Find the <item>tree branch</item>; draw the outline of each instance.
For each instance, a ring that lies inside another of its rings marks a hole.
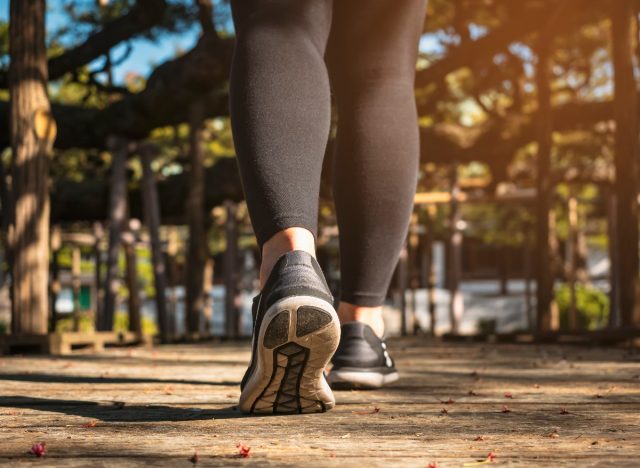
[[[135,6],[126,14],[108,23],[99,31],[92,35],[82,44],[65,52],[60,56],[49,59],[48,63],[49,75],[49,80],[55,80],[103,55],[121,42],[125,41],[148,30],[162,21],[167,7],[165,0],[138,0]],[[8,88],[7,72],[1,72],[0,77],[0,88]]]
[[[203,34],[212,33],[216,33],[214,24],[213,19],[213,5],[211,0],[194,0],[195,3],[198,9],[198,18]]]

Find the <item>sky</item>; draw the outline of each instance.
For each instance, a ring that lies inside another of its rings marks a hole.
[[[197,40],[200,31],[198,26],[194,25],[190,30],[179,34],[164,34],[156,43],[145,39],[135,39],[131,41],[133,49],[128,58],[119,65],[113,69],[115,84],[121,84],[127,74],[132,72],[146,77],[158,65],[174,57],[178,51],[185,51],[191,49]],[[48,30],[55,30],[65,23],[66,17],[62,11],[62,6],[72,0],[48,0],[47,23]],[[422,52],[437,53],[443,51],[437,37],[424,35],[420,43],[420,48]],[[8,21],[9,13],[9,0],[0,0],[0,21]],[[115,61],[125,53],[127,47],[124,43],[112,49],[112,57]],[[100,58],[90,64],[90,69],[99,68],[104,59]]]
[[[131,42],[133,50],[129,57],[120,65],[114,68],[114,82],[121,83],[128,72],[133,72],[147,76],[155,66],[175,56],[177,51],[190,49],[195,43],[199,34],[199,29],[195,26],[190,31],[180,34],[164,34],[159,41],[154,42],[144,39],[135,39]],[[46,21],[48,30],[55,30],[65,23],[66,17],[62,12],[62,6],[71,0],[48,0],[48,8]],[[0,0],[0,21],[7,21],[9,16],[9,0]],[[125,44],[121,44],[112,50],[112,57],[116,59],[123,56],[124,52],[127,48]],[[90,64],[90,68],[98,68],[104,59],[100,59]]]

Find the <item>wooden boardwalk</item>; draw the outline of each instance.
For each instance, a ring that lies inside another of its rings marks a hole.
[[[15,466],[36,461],[42,466],[140,466],[144,465],[197,466],[259,465],[356,466],[474,466],[494,452],[494,465],[542,466],[640,466],[640,350],[520,345],[448,344],[413,338],[390,342],[404,379],[383,391],[337,391],[337,408],[323,415],[244,417],[234,408],[239,396],[239,383],[249,357],[248,343],[214,343],[108,350],[101,354],[83,354],[60,358],[25,356],[0,357],[0,463]],[[46,442],[46,454],[40,459],[26,452],[37,442]],[[240,458],[238,444],[248,447],[249,458]]]

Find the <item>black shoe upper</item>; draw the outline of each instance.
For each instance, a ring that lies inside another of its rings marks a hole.
[[[373,371],[385,373],[396,372],[395,365],[387,350],[385,341],[377,336],[370,326],[361,322],[349,322],[341,325],[341,336],[339,345],[332,359],[333,366],[333,370],[337,370],[347,368],[354,370]]]
[[[251,372],[257,350],[257,338],[264,315],[271,305],[283,298],[296,295],[303,295],[316,297],[324,300],[332,304],[334,299],[328,286],[321,268],[316,259],[306,251],[294,250],[280,256],[260,293],[254,297],[252,305],[253,327],[252,353],[251,362],[241,382],[241,390],[245,385]]]

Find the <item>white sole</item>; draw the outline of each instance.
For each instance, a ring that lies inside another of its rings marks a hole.
[[[340,328],[338,316],[332,305],[328,302],[312,296],[290,296],[275,302],[266,312],[256,336],[257,342],[254,368],[240,396],[239,408],[243,413],[260,414],[286,414],[323,412],[335,407],[335,398],[322,372],[337,348],[340,338]]]
[[[374,388],[379,388],[387,384],[397,381],[400,378],[398,372],[394,372],[389,374],[383,374],[378,372],[338,370],[329,372],[327,379],[330,385],[338,387],[351,387]]]

